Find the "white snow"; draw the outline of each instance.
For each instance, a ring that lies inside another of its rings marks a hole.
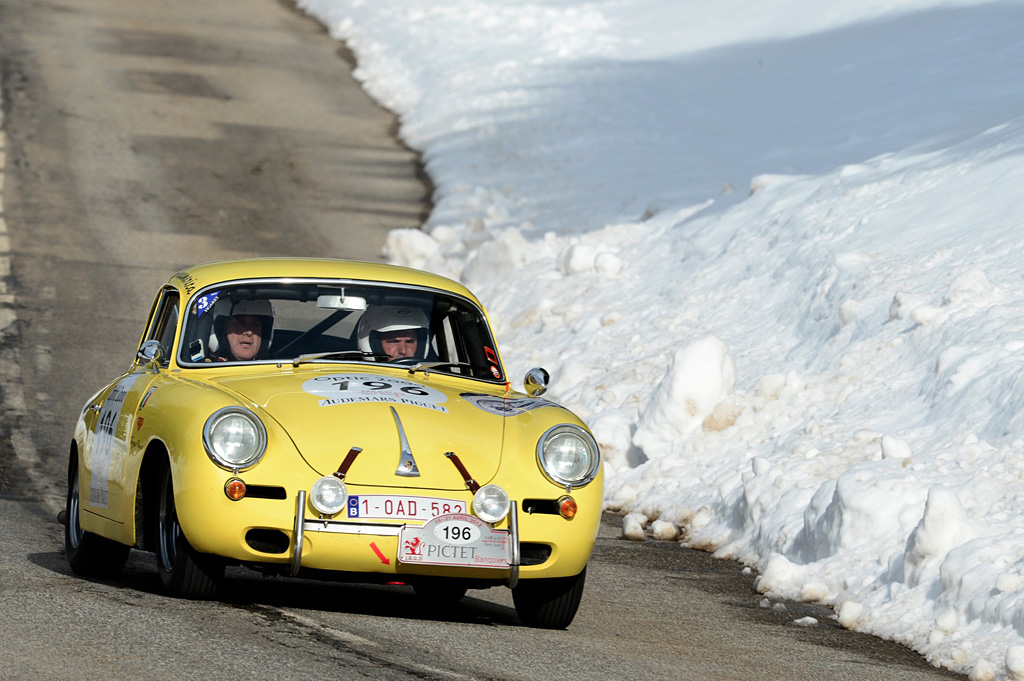
[[[625,514],[624,536],[671,538],[756,567],[758,588],[768,596],[831,604],[841,625],[905,643],[933,662],[978,679],[1024,679],[1024,109],[1024,2],[1007,0],[775,0],[755,5],[737,0],[295,0],[354,49],[367,91],[401,117],[401,136],[422,155],[436,187],[435,208],[423,231],[395,231],[387,241],[389,259],[462,279],[487,303],[513,375],[542,364],[554,375],[551,396],[583,415],[602,445],[608,477],[606,507]]]

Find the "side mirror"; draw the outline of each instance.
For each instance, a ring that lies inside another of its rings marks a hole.
[[[137,354],[137,360],[146,365],[153,363],[159,363],[164,354],[164,350],[159,341],[155,339],[144,341]]]
[[[550,380],[550,375],[544,368],[536,367],[529,370],[524,378],[524,388],[526,393],[533,397],[538,397],[544,394],[547,390]]]

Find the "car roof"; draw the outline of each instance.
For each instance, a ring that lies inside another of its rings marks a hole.
[[[300,279],[347,279],[374,282],[385,282],[427,287],[448,291],[464,297],[480,305],[475,296],[461,284],[445,277],[410,268],[387,264],[348,260],[317,258],[253,258],[213,262],[197,265],[181,270],[171,277],[168,283],[182,291],[185,296],[189,296],[196,291],[218,283],[238,280],[286,277]]]

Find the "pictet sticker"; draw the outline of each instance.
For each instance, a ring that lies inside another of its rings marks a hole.
[[[442,405],[447,401],[447,397],[443,392],[416,382],[387,376],[345,373],[318,376],[304,382],[302,386],[304,391],[319,398],[319,406],[324,407],[335,405],[376,402],[416,406],[448,414],[448,408]]]

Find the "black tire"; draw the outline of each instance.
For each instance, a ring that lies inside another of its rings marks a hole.
[[[585,584],[586,567],[580,574],[571,577],[528,580],[521,580],[512,591],[513,600],[517,614],[524,625],[536,628],[551,629],[564,629],[572,622],[580,604]]]
[[[197,552],[189,543],[182,531],[177,519],[172,478],[169,466],[165,466],[160,482],[157,524],[157,544],[156,548],[157,566],[164,591],[172,596],[191,599],[209,599],[216,594],[224,575],[225,562],[217,557]]]
[[[130,553],[131,547],[83,530],[80,524],[79,479],[77,456],[73,453],[69,464],[68,489],[66,501],[64,526],[66,557],[73,572],[78,576],[109,579],[115,578],[121,573]]]
[[[442,578],[419,580],[413,583],[414,591],[422,604],[433,607],[441,607],[454,605],[463,599],[468,590],[464,581]]]

